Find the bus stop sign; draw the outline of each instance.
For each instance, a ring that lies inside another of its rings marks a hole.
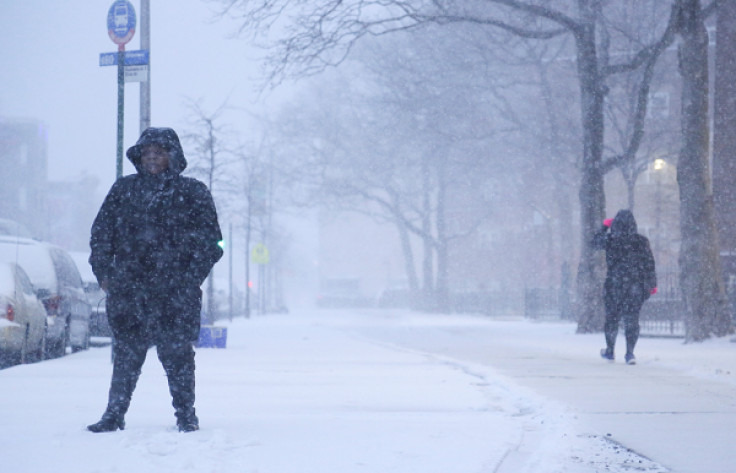
[[[136,14],[133,6],[128,0],[116,0],[109,9],[107,19],[107,24],[108,34],[111,40],[121,48],[130,41],[135,34],[136,22]]]

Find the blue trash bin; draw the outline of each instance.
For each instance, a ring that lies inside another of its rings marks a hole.
[[[199,338],[196,346],[199,348],[226,348],[227,338],[227,327],[219,327],[211,325],[202,325],[200,331]]]

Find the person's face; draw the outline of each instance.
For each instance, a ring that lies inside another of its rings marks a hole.
[[[163,172],[169,168],[169,153],[166,149],[159,145],[155,145],[144,146],[141,152],[141,163],[144,170],[149,173],[155,175]]]

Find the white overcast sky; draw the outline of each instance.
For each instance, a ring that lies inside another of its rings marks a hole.
[[[114,179],[115,169],[117,92],[116,87],[116,67],[99,67],[99,54],[118,49],[107,36],[106,15],[113,0],[4,0],[0,5],[0,117],[39,119],[49,127],[49,176],[53,181],[74,178],[85,172],[100,177],[99,191],[104,195]],[[152,126],[171,126],[180,131],[185,122],[184,98],[203,99],[206,107],[213,109],[229,96],[229,103],[241,108],[260,107],[253,80],[261,69],[247,40],[227,38],[236,26],[232,21],[213,22],[212,6],[201,0],[151,0],[152,112]],[[126,88],[125,150],[135,142],[139,133],[139,84],[127,83]],[[138,31],[126,49],[140,49]],[[140,21],[140,0],[132,1]],[[125,174],[134,171],[126,159]]]

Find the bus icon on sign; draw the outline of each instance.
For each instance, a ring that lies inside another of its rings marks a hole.
[[[115,18],[115,28],[126,28],[128,25],[128,13],[126,4],[116,5]]]

